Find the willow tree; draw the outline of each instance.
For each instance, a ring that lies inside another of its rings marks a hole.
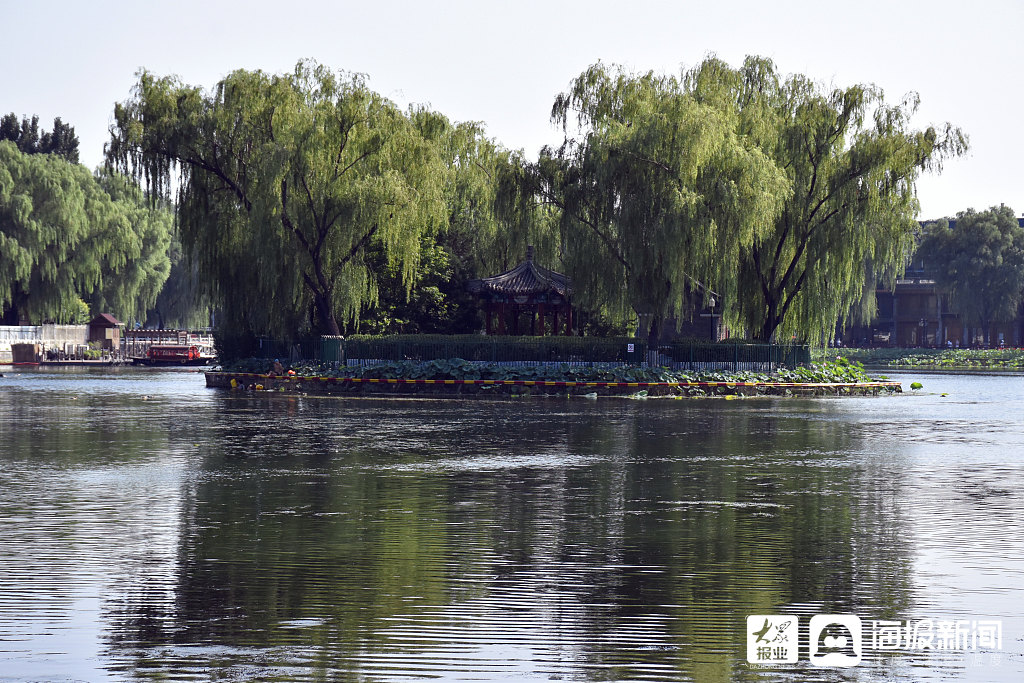
[[[629,308],[649,323],[648,336],[656,342],[666,316],[683,313],[715,286],[724,297],[734,297],[733,280],[725,276],[745,250],[762,240],[790,192],[786,177],[750,139],[741,135],[736,109],[700,99],[685,90],[683,80],[649,73],[637,76],[598,64],[587,69],[554,104],[552,118],[566,129],[566,142],[557,150],[543,150],[538,166],[542,183],[538,191],[561,210],[561,233],[576,297],[592,307],[604,303],[622,312]]]
[[[527,245],[533,244],[541,253],[555,254],[558,245],[557,232],[546,218],[547,212],[534,195],[525,196],[522,177],[529,165],[520,151],[506,149],[498,142],[486,136],[483,126],[477,122],[453,123],[437,112],[418,110],[413,119],[423,134],[438,145],[449,171],[445,186],[446,216],[436,240],[477,277],[506,270],[524,258]]]
[[[85,297],[92,310],[115,312],[121,320],[145,321],[149,308],[154,306],[169,276],[171,267],[170,248],[173,232],[173,213],[168,206],[155,206],[145,198],[141,188],[123,176],[99,170],[95,177],[99,185],[112,199],[131,228],[132,238],[130,255],[115,267],[104,267],[105,275],[92,292]]]
[[[172,235],[168,251],[170,266],[169,274],[154,303],[147,311],[147,324],[161,329],[168,328],[184,328],[191,329],[210,325],[212,309],[209,298],[203,291],[200,285],[201,280],[195,260],[187,257],[183,250],[178,234],[176,230]]]
[[[916,130],[909,125],[919,103],[915,94],[896,105],[887,104],[880,88],[861,85],[828,90],[801,74],[782,79],[772,61],[749,57],[737,71],[715,59],[707,60],[686,75],[686,90],[703,103],[729,107],[737,112],[738,133],[750,139],[784,172],[791,188],[782,210],[772,218],[755,240],[742,246],[735,276],[740,296],[727,301],[733,324],[764,340],[793,337],[814,342],[829,338],[841,317],[869,318],[875,306],[874,289],[878,280],[891,280],[904,267],[917,225],[916,181],[922,172],[940,169],[943,159],[964,153],[967,143],[962,131],[949,125]]]
[[[473,122],[453,123],[440,113],[424,109],[412,111],[413,122],[424,137],[436,144],[448,171],[444,184],[445,218],[434,233],[423,236],[420,265],[411,293],[374,249],[369,257],[376,260],[380,295],[376,306],[364,312],[359,322],[360,331],[389,332],[471,333],[481,328],[479,303],[465,288],[465,281],[507,270],[524,258],[528,245],[534,245],[547,261],[559,258],[557,234],[545,208],[530,197],[528,201],[516,191],[521,188],[518,177],[527,165],[520,152],[506,149],[486,135],[481,124]]]
[[[952,308],[959,312],[964,324],[983,328],[986,343],[991,343],[991,327],[993,323],[1011,321],[1017,316],[1019,307],[1024,297],[1024,231],[1011,208],[1001,205],[979,213],[972,209],[958,213],[955,221],[940,220],[927,226],[918,254],[934,274],[938,284],[949,297]]]
[[[0,141],[0,307],[7,322],[56,320],[61,322],[78,316],[82,299],[90,299],[98,291],[111,291],[117,282],[124,284],[115,303],[125,305],[110,311],[118,315],[129,315],[145,307],[149,294],[160,289],[166,276],[166,268],[145,269],[140,259],[146,254],[145,264],[167,260],[165,244],[171,221],[148,217],[149,209],[120,196],[114,197],[82,166],[50,154],[23,154],[10,141]]]
[[[368,88],[362,76],[334,73],[321,66],[301,61],[292,74],[276,75],[240,70],[220,81],[211,93],[142,71],[131,99],[116,106],[107,163],[146,181],[147,187],[163,195],[177,181],[177,210],[183,245],[195,257],[200,273],[222,305],[226,322],[241,330],[292,335],[311,321],[327,334],[340,334],[339,321],[357,318],[360,309],[376,299],[376,282],[364,256],[373,246],[411,282],[417,263],[421,234],[442,222],[445,168],[436,146],[422,136],[408,114]]]

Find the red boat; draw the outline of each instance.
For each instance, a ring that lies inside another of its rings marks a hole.
[[[132,364],[154,366],[195,366],[208,364],[213,358],[206,356],[202,356],[198,347],[194,345],[173,345],[155,344],[150,346],[146,356],[132,358]]]

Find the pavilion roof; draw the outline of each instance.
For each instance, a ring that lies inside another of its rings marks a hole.
[[[527,246],[527,259],[508,271],[494,276],[468,281],[467,288],[471,293],[478,294],[496,293],[513,296],[534,295],[552,292],[566,298],[572,293],[571,280],[564,275],[539,266],[533,260],[533,246]]]
[[[95,326],[112,327],[118,327],[122,325],[115,317],[108,313],[103,313],[98,315],[90,321],[89,325]]]

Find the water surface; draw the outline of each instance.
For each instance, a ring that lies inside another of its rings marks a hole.
[[[1024,677],[1024,532],[1021,525],[1024,437],[1020,416],[1024,377],[899,375],[905,386],[919,378],[925,389],[896,397],[657,400],[517,399],[494,400],[333,398],[207,391],[200,372],[127,370],[4,371],[0,395],[0,680],[283,680],[882,681],[1017,681]],[[805,647],[796,665],[761,669],[746,663],[747,614],[796,614],[803,621],[820,612],[872,619],[1002,620],[1002,650],[869,654],[851,669],[811,668]]]

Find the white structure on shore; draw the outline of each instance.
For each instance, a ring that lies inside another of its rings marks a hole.
[[[11,344],[38,344],[40,353],[59,352],[66,358],[82,357],[89,346],[89,325],[67,325],[46,324],[34,326],[0,326],[0,364],[8,364],[12,362]],[[214,355],[213,338],[209,331],[197,332],[174,330],[132,330],[119,337],[114,355],[126,359],[134,355],[144,356],[150,344],[195,344],[204,355]]]
[[[0,326],[0,363],[10,363],[12,359],[11,350],[11,344],[30,343],[40,344],[44,350],[51,349],[59,349],[72,356],[82,347],[88,347],[88,325],[67,325],[46,324],[35,326]]]

